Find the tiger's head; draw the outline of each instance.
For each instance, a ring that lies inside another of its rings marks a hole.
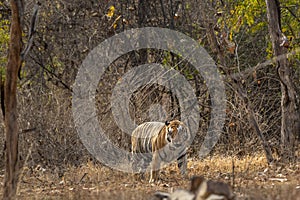
[[[178,141],[182,136],[184,134],[183,131],[185,129],[185,125],[181,121],[177,120],[174,120],[170,121],[166,121],[165,124],[165,128],[166,132],[165,139],[167,143],[172,143]]]

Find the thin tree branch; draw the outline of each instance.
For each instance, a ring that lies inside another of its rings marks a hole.
[[[41,4],[38,2],[34,7],[33,14],[31,20],[30,28],[29,30],[28,37],[28,41],[26,46],[21,53],[21,60],[24,61],[26,56],[28,53],[33,43],[33,39],[36,32],[36,28],[38,19],[39,8]]]

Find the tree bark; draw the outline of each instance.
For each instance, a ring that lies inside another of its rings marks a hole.
[[[300,116],[299,103],[297,100],[297,93],[290,76],[291,70],[287,57],[282,55],[287,55],[287,50],[284,44],[286,38],[282,32],[281,33],[280,2],[277,0],[266,0],[269,32],[272,44],[273,51],[273,55],[276,57],[280,56],[284,56],[275,63],[278,75],[280,80],[282,96],[281,103],[281,138],[282,150],[281,152],[283,160],[287,160],[294,159],[295,155],[296,136],[300,131]]]
[[[22,36],[20,16],[22,13],[22,5],[23,5],[21,0],[10,0],[12,14],[10,34],[10,39],[8,61],[6,68],[5,92],[4,96],[5,112],[5,130],[6,140],[5,175],[4,186],[3,199],[16,199],[16,194],[18,179],[18,137],[17,114],[17,95],[16,97],[18,72],[21,65],[21,60],[20,56],[22,47]]]

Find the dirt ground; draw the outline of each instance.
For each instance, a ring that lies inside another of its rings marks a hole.
[[[21,172],[18,190],[18,199],[92,199],[127,200],[150,199],[155,191],[162,191],[169,192],[179,188],[184,189],[189,189],[189,179],[185,179],[180,175],[175,163],[167,167],[162,171],[161,175],[162,181],[156,184],[149,184],[147,180],[143,181],[139,181],[131,174],[117,171],[103,166],[88,163],[85,165],[77,168],[69,167],[65,170],[64,176],[60,177],[55,173],[45,169],[41,166],[31,169],[24,167]],[[263,156],[259,155],[241,157],[240,158],[224,157],[216,156],[202,160],[190,159],[188,163],[188,174],[190,177],[196,175],[202,175],[208,179],[217,180],[229,183],[232,186],[237,199],[271,199],[300,200],[300,163],[295,163],[289,166],[283,166],[276,164],[269,166],[267,165]],[[3,178],[3,170],[0,177],[1,185],[0,195],[2,196]]]

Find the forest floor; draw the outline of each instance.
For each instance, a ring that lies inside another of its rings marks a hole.
[[[165,168],[161,174],[162,181],[157,184],[149,184],[146,180],[141,182],[135,179],[133,175],[108,168],[103,166],[88,163],[81,167],[68,167],[63,177],[58,177],[58,175],[42,168],[40,166],[32,170],[26,168],[22,169],[18,189],[18,199],[93,199],[126,200],[151,199],[151,196],[157,191],[169,192],[178,188],[185,189],[189,188],[189,180],[181,177],[175,163]],[[300,200],[300,162],[289,166],[280,166],[279,164],[268,166],[264,157],[260,155],[253,155],[238,158],[215,156],[202,160],[190,159],[188,163],[188,174],[190,177],[196,175],[202,175],[207,179],[223,181],[233,186],[237,199],[271,199]],[[0,194],[2,197],[3,180],[4,176],[2,171],[0,177],[1,185]]]

